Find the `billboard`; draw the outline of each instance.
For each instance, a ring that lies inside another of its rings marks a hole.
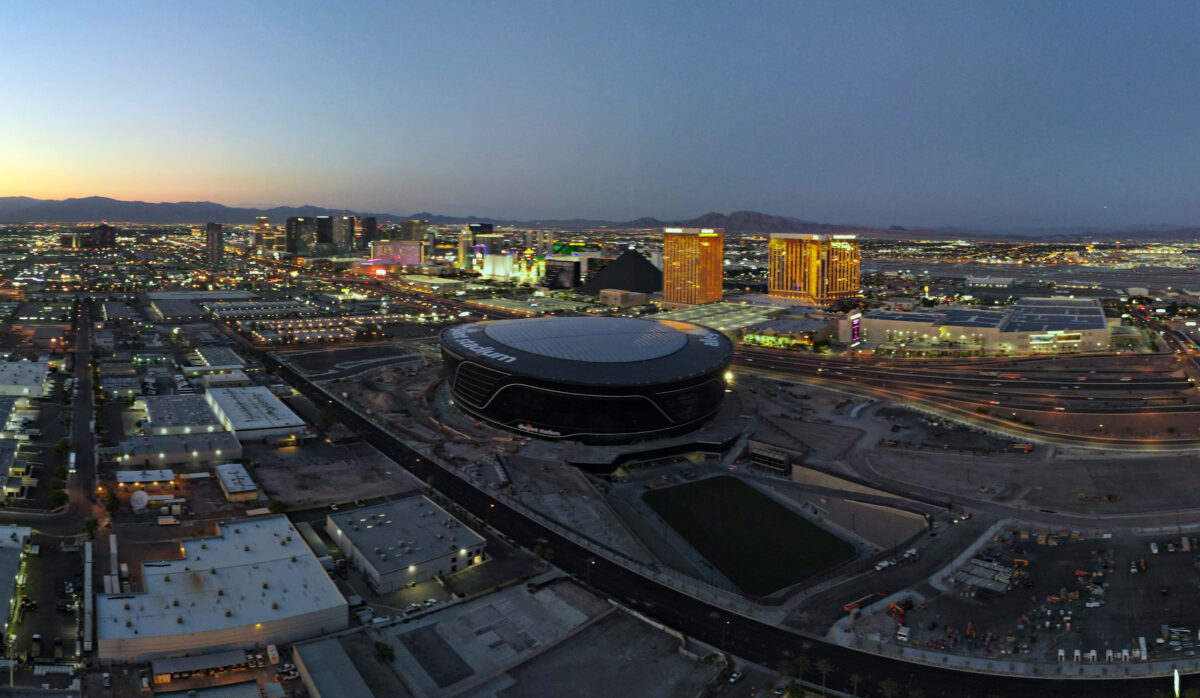
[[[582,282],[580,271],[580,261],[576,259],[545,259],[545,285],[550,289],[570,289],[578,287]]]

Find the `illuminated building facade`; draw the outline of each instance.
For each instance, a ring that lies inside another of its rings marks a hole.
[[[210,266],[218,266],[222,264],[224,257],[224,248],[223,227],[220,223],[210,222],[206,224],[206,257],[207,261]]]
[[[724,253],[723,234],[713,229],[679,228],[664,228],[663,268],[663,289],[664,299],[667,303],[700,304],[720,301],[722,297]]]
[[[770,296],[800,300],[818,305],[824,305],[840,299],[857,297],[860,292],[860,258],[858,241],[854,235],[839,235],[827,236],[796,234],[772,234],[768,250],[768,290]]]

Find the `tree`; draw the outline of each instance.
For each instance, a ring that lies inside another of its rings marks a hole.
[[[810,660],[806,657],[801,655],[794,658],[793,661],[793,669],[798,680],[798,681],[803,682],[803,675],[810,667]]]
[[[332,410],[327,407],[323,407],[319,410],[316,422],[317,427],[322,431],[328,431],[336,422],[336,415]]]
[[[61,489],[55,489],[50,492],[48,500],[51,508],[54,509],[60,508],[69,502],[69,496],[67,492]]]
[[[394,661],[395,655],[394,647],[390,644],[382,641],[377,641],[375,644],[376,650],[381,658],[390,663]]]
[[[821,657],[816,663],[816,669],[821,676],[822,682],[822,695],[826,695],[826,679],[828,674],[832,672],[834,668],[832,663],[827,657]]]
[[[881,694],[886,698],[897,698],[900,690],[900,685],[893,679],[889,678],[881,681],[879,688]]]
[[[70,444],[67,438],[60,438],[56,443],[54,448],[56,452],[61,455],[66,455],[70,450]]]
[[[105,509],[110,515],[116,512],[119,506],[119,501],[115,492],[109,489],[106,494],[104,504]]]
[[[96,518],[90,517],[85,519],[84,526],[85,533],[90,537],[94,535],[99,526],[99,522]]]
[[[793,660],[790,658],[784,658],[779,661],[776,666],[776,671],[786,677],[790,677],[794,676]]]
[[[863,677],[859,674],[855,673],[849,677],[849,682],[852,688],[852,693],[855,698],[857,698],[857,692],[858,688],[863,681]]]

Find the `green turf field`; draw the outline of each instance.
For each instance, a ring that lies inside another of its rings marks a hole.
[[[721,476],[646,492],[643,496],[645,501],[693,546],[703,556],[743,591],[753,595],[766,595],[797,582],[852,557],[854,549],[851,544],[817,526],[734,477]]]

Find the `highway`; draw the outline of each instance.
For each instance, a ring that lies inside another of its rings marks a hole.
[[[540,544],[552,549],[557,566],[619,602],[677,630],[750,661],[772,668],[788,656],[827,657],[836,669],[827,677],[830,688],[850,691],[849,676],[857,673],[865,678],[867,688],[888,677],[905,686],[920,686],[925,695],[970,698],[998,695],[1115,696],[1150,695],[1154,687],[1163,685],[1163,679],[1118,679],[1075,681],[972,674],[885,658],[804,637],[696,599],[609,560],[525,516],[409,448],[387,431],[364,419],[340,402],[334,402],[319,388],[267,353],[262,358],[278,375],[319,404],[330,404],[344,423],[421,480],[433,477],[433,487],[458,505],[527,548]]]

